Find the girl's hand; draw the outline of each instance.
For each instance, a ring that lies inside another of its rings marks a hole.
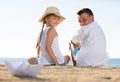
[[[55,66],[59,66],[59,63],[56,63]]]

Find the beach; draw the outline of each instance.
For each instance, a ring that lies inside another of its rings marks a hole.
[[[11,75],[8,71],[5,65],[1,64],[0,67],[0,82],[120,82],[120,68],[114,67],[110,68],[106,67],[102,68],[96,67],[80,67],[64,66],[47,66],[42,68],[39,72],[36,77],[19,77]]]

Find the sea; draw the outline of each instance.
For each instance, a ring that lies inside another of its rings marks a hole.
[[[5,60],[15,63],[24,62],[28,64],[27,59],[28,58],[0,58],[0,64],[6,64],[4,63],[5,61]],[[107,65],[109,67],[120,67],[120,58],[110,58]],[[72,66],[72,61],[71,61],[67,64],[70,65]]]

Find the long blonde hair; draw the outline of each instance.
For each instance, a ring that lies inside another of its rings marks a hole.
[[[37,50],[37,58],[41,57],[40,56],[40,47],[42,46],[40,46],[42,34],[44,29],[45,21],[44,21],[42,25],[42,27],[38,37],[36,48]]]

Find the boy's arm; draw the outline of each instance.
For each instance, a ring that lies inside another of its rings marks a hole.
[[[72,42],[72,41],[71,39],[70,46],[71,54],[73,65],[74,66],[76,66],[76,61],[73,56],[73,51],[71,45],[72,44],[74,48],[79,47],[80,46],[80,42],[79,42],[76,44]]]
[[[76,66],[76,61],[73,56],[73,52],[72,45],[74,43],[70,42],[69,45],[69,49],[71,53],[71,57],[73,65],[74,66]]]
[[[76,43],[76,44],[72,42],[72,39],[71,42],[74,48],[79,47],[80,46],[80,42]]]

